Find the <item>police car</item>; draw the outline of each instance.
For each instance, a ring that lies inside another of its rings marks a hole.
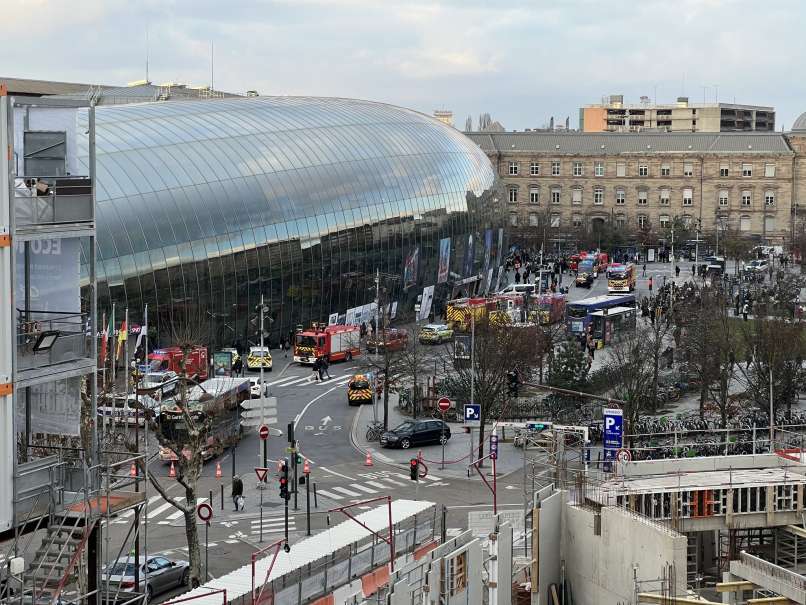
[[[250,347],[246,361],[246,367],[250,370],[258,370],[262,367],[267,370],[271,371],[272,367],[272,357],[269,351],[268,347],[262,347],[257,346],[253,347]]]
[[[419,336],[420,342],[426,344],[439,344],[450,341],[453,337],[453,330],[448,325],[442,324],[428,324],[421,329]]]
[[[372,390],[367,376],[361,374],[357,374],[352,377],[347,386],[347,396],[349,406],[372,402]]]

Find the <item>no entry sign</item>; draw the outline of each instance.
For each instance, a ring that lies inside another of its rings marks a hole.
[[[210,520],[212,519],[213,513],[212,507],[206,503],[200,503],[197,507],[196,511],[199,519],[204,522],[209,524]]]
[[[269,429],[268,425],[264,424],[259,427],[258,434],[259,432],[259,438],[262,440],[267,440],[269,436]]]
[[[447,411],[451,408],[451,399],[443,397],[438,400],[438,406],[439,410],[443,413]]]

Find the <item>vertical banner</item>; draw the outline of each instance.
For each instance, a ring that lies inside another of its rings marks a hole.
[[[472,275],[474,270],[475,251],[474,248],[474,236],[472,232],[468,236],[467,245],[465,251],[463,267],[463,277],[468,277]]]
[[[503,246],[504,232],[503,228],[498,228],[498,239],[496,261],[499,264],[503,264],[503,256],[502,258],[503,250]]]
[[[615,452],[622,447],[623,439],[623,413],[622,409],[606,408],[602,410],[603,418],[603,443],[605,460],[615,459]]]
[[[336,325],[338,322],[339,316],[338,312],[329,315],[329,319],[328,324],[329,326]]]
[[[431,285],[424,288],[420,308],[420,312],[418,317],[418,321],[427,320],[430,315],[432,306],[435,286]]]
[[[493,233],[492,229],[487,229],[485,232],[484,245],[485,249],[484,264],[484,272],[486,273],[489,268],[490,264],[492,248],[493,237]]]
[[[395,319],[398,305],[398,301],[394,301],[391,306],[390,317],[390,319]]]
[[[439,258],[437,283],[444,283],[447,281],[449,274],[450,260],[451,238],[444,238],[440,240],[439,249]]]
[[[403,275],[404,289],[408,288],[417,283],[417,273],[419,257],[419,247],[415,247],[411,253],[407,257],[405,261]]]

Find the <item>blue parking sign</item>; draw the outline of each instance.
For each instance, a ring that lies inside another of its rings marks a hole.
[[[603,445],[605,450],[616,450],[621,448],[623,444],[623,411],[619,409],[605,408],[603,411]]]
[[[480,404],[464,404],[464,421],[466,425],[474,426],[478,426],[480,424],[481,408]]]

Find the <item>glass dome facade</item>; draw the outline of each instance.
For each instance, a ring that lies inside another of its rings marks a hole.
[[[150,325],[179,307],[200,307],[210,319],[213,347],[255,341],[254,309],[263,294],[272,319],[269,338],[273,346],[297,325],[324,320],[375,300],[374,279],[378,270],[400,317],[407,315],[425,286],[436,285],[435,302],[487,286],[490,270],[498,267],[505,242],[504,219],[497,202],[494,171],[485,153],[458,131],[420,113],[380,103],[328,98],[261,97],[97,107],[96,112],[98,314],[116,304],[118,319],[128,306],[132,324],[142,320],[143,305],[149,304]]]

